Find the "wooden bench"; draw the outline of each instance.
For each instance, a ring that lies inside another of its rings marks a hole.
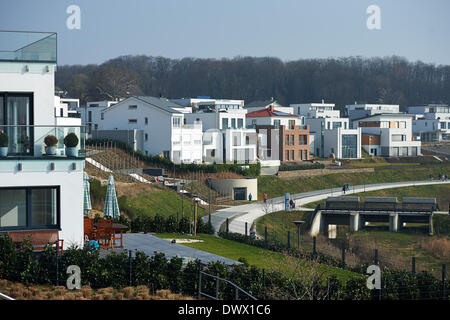
[[[33,249],[33,251],[43,251],[47,245],[54,245],[58,244],[58,249],[60,254],[64,253],[63,252],[63,244],[64,240],[59,238],[59,234],[58,230],[29,230],[25,231],[9,231],[8,235],[12,240],[13,242],[21,244],[25,239],[30,239]]]

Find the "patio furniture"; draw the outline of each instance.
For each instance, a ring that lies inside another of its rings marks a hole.
[[[113,246],[115,246],[116,242],[116,240],[120,240],[120,246],[117,246],[117,248],[123,248],[123,231],[128,229],[129,228],[125,225],[117,223],[113,223],[113,228],[112,226],[113,232],[113,239],[112,237],[113,242]]]
[[[101,247],[108,249],[110,248],[113,249],[113,221],[111,220],[105,219],[101,219],[103,220],[98,220],[97,225],[96,235],[96,239]]]
[[[43,251],[47,245],[57,245],[58,250],[61,255],[63,252],[63,246],[64,240],[59,238],[59,234],[58,230],[35,230],[31,231],[27,230],[28,231],[9,231],[8,235],[14,243],[19,243],[20,248],[24,239],[31,239],[31,244],[35,252]]]
[[[84,217],[84,231],[85,239],[87,236],[87,241],[92,240],[96,238],[96,229],[94,225],[94,219],[86,217]]]

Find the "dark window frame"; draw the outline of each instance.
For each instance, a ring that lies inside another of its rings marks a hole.
[[[61,193],[60,186],[38,186],[26,187],[23,186],[19,187],[0,187],[0,191],[3,190],[26,190],[26,226],[20,226],[0,227],[0,232],[6,231],[27,230],[61,230]],[[31,207],[32,199],[32,189],[56,189],[56,225],[32,225],[32,205]]]

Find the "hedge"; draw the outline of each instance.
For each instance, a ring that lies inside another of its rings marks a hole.
[[[146,155],[139,151],[135,151],[126,143],[114,140],[104,139],[90,139],[86,140],[86,146],[103,145],[112,145],[138,158],[139,160],[151,165],[157,165],[169,170],[174,170],[181,173],[194,172],[214,173],[227,172],[232,172],[246,176],[252,177],[256,177],[260,175],[261,169],[260,163],[252,164],[239,164],[235,163],[231,164],[174,164],[171,160],[155,155]]]
[[[286,171],[303,170],[320,169],[324,169],[325,167],[325,165],[321,163],[316,163],[312,164],[300,165],[302,164],[294,165],[287,164],[281,165],[280,164],[279,171]]]
[[[126,251],[119,253],[113,251],[102,258],[98,253],[90,254],[86,250],[74,247],[69,248],[57,259],[55,248],[48,247],[40,254],[33,253],[29,242],[24,241],[20,251],[8,236],[0,235],[0,278],[30,284],[56,284],[56,272],[58,264],[58,285],[64,285],[67,279],[66,269],[70,265],[78,265],[81,270],[81,284],[90,286],[95,289],[106,287],[122,288],[128,286],[146,285],[152,290],[169,289],[173,292],[196,297],[198,290],[198,260],[190,261],[183,265],[182,259],[178,257],[167,259],[163,253],[156,253],[150,257],[138,250],[130,259]],[[344,285],[335,276],[328,279],[314,279],[305,284],[299,280],[287,278],[282,272],[268,271],[265,275],[265,287],[263,283],[263,271],[255,267],[244,264],[228,266],[220,262],[211,263],[203,267],[203,271],[231,281],[259,299],[265,297],[271,299],[293,299],[303,297],[310,299],[340,299],[359,300],[378,299],[376,292],[370,292],[366,287],[366,280],[362,277],[352,277]],[[442,284],[430,274],[423,272],[414,275],[408,272],[394,272],[386,270],[382,274],[382,285],[383,299],[442,299]],[[229,300],[234,299],[234,291],[230,284],[220,281],[219,298]],[[204,276],[202,280],[202,291],[214,295],[215,291],[215,279]],[[450,292],[450,282],[446,281],[446,293]]]

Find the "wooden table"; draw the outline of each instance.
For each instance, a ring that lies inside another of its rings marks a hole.
[[[119,248],[123,248],[123,231],[128,229],[128,226],[118,223],[113,223],[112,229],[113,231],[113,239],[112,237],[113,243],[113,247],[115,246],[116,242],[116,240],[120,240],[120,246],[117,247]],[[116,237],[116,233],[117,234],[120,233],[120,237]]]

